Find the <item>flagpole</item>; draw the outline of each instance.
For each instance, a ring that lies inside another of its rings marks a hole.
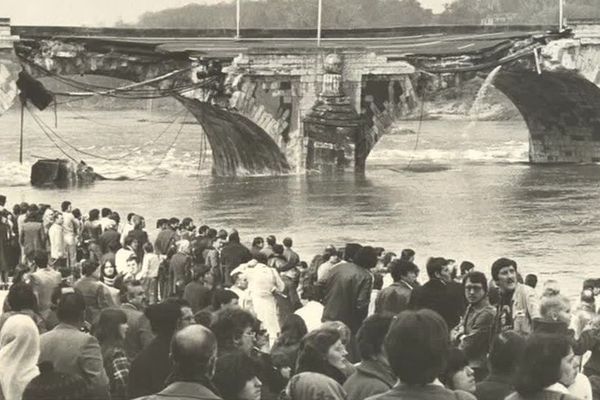
[[[318,18],[317,25],[318,23],[317,30],[317,46],[320,47],[321,41],[321,35],[322,15],[322,0],[318,0]]]
[[[241,0],[237,0],[236,3],[236,38],[239,39],[240,37],[240,14],[241,8],[240,4]]]

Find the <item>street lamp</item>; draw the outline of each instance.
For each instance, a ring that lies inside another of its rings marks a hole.
[[[560,33],[563,29],[563,25],[564,17],[563,18],[564,10],[564,2],[563,0],[559,0],[559,31]]]
[[[322,15],[322,0],[318,0],[318,18],[317,25],[318,23],[317,30],[317,46],[320,47],[321,39],[321,35]]]
[[[239,39],[240,37],[240,11],[241,9],[240,4],[241,0],[236,0],[236,39]]]

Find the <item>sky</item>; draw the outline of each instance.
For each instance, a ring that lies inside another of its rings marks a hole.
[[[75,26],[111,26],[119,20],[130,23],[135,22],[140,15],[148,11],[156,11],[166,8],[179,7],[194,2],[201,4],[214,4],[224,0],[0,0],[0,17],[10,17],[13,25],[52,25]],[[426,8],[430,8],[437,12],[443,10],[443,4],[450,0],[420,0],[422,5]]]

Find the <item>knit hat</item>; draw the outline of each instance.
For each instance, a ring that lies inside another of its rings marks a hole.
[[[43,362],[39,364],[40,375],[33,379],[24,391],[22,399],[25,400],[80,400],[89,397],[87,386],[84,379],[76,375],[65,374],[54,371],[53,366],[51,362]]]

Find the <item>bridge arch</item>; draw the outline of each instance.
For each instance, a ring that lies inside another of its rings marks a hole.
[[[171,55],[162,57],[153,53],[152,55],[126,56],[117,52],[104,53],[93,47],[54,41],[42,41],[39,48],[17,51],[22,60],[27,59],[22,65],[27,72],[36,77],[42,77],[47,75],[44,70],[60,76],[75,75],[96,75],[116,78],[138,83],[179,70],[184,72],[150,84],[154,87],[163,90],[189,85],[190,89],[172,94],[197,120],[206,135],[212,151],[213,167],[213,174],[219,176],[234,176],[242,174],[287,173],[290,168],[285,156],[276,142],[262,127],[247,116],[227,108],[228,102],[216,104],[215,97],[220,94],[223,78],[219,71],[214,86],[194,89],[194,84],[199,82],[199,73],[207,75],[206,64],[195,67],[187,56],[175,57]],[[276,124],[271,124],[274,130]]]
[[[494,81],[494,86],[506,95],[515,105],[523,117],[529,130],[529,157],[531,163],[585,163],[600,162],[600,88],[581,75],[572,71],[543,71],[540,75],[536,71],[503,69],[499,72]]]

